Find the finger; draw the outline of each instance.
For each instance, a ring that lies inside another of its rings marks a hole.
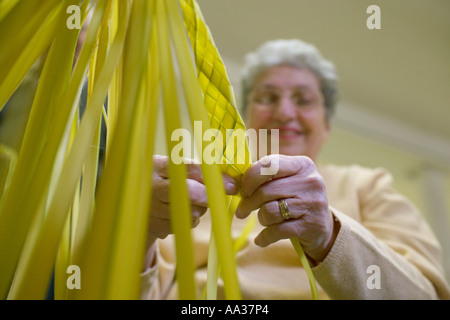
[[[152,236],[157,237],[162,239],[173,232],[171,230],[170,211],[166,205],[167,209],[163,211],[166,211],[166,217],[161,217],[154,215],[151,216],[149,231]],[[207,209],[203,207],[193,206],[191,207],[192,221],[192,228],[195,228],[200,223],[200,219],[205,213]]]
[[[163,202],[158,199],[152,199],[151,206],[151,215],[150,219],[156,218],[163,219],[170,219],[170,210],[169,203]]]
[[[153,181],[152,192],[152,198],[159,201],[164,203],[168,203],[169,201],[169,192],[170,180],[161,177],[157,175],[154,175]]]
[[[169,163],[170,159],[168,156],[158,155],[153,155],[153,165],[155,172],[159,174],[162,178],[169,178]],[[203,181],[203,177],[202,177],[200,165],[193,159],[183,158],[182,162],[185,166],[189,178],[196,180],[200,182]]]
[[[167,201],[163,201],[157,198],[153,198],[151,205],[152,207],[151,211],[152,217],[155,217],[163,219],[170,219],[170,203]],[[198,218],[204,215],[207,210],[207,206],[204,205],[205,201],[201,191],[194,192],[193,201],[191,198],[191,206],[193,214]]]
[[[263,204],[258,212],[258,220],[262,226],[269,226],[275,224],[283,223],[285,221],[281,213],[278,200],[267,202]],[[284,199],[288,206],[290,214],[290,219],[297,219],[301,218],[304,214],[304,208],[300,205],[293,199]]]
[[[190,200],[192,205],[207,207],[207,203],[206,188],[202,183],[192,179],[187,179],[186,182],[187,187]],[[170,202],[170,179],[160,178],[162,177],[156,177],[153,181],[153,198],[158,201],[166,204]]]
[[[203,177],[201,168],[200,164],[192,162],[190,163],[186,163],[185,165],[188,179],[196,180],[197,181],[203,183]]]
[[[301,156],[270,155],[265,157],[264,157],[255,163],[243,174],[241,182],[241,193],[243,197],[249,197],[262,185],[272,180],[293,175],[301,171],[305,163],[309,158]],[[274,170],[265,170],[271,168]],[[268,175],[267,172],[273,173]]]
[[[266,247],[271,244],[283,239],[288,239],[298,237],[305,231],[305,227],[302,220],[297,219],[295,220],[289,220],[282,223],[271,225],[262,230],[255,238],[254,243],[261,247]]]
[[[151,221],[149,232],[151,236],[156,237],[162,239],[166,238],[169,234],[172,234],[171,223],[169,219],[163,219],[155,217]],[[191,227],[194,228],[198,226],[200,222],[200,218],[192,216],[192,223]]]
[[[227,174],[225,173],[222,174],[225,191],[228,195],[236,195],[239,191],[239,183],[233,178]]]
[[[206,213],[207,209],[206,207],[196,206],[192,206],[191,209],[193,220],[191,221],[195,221],[198,220]]]
[[[150,235],[158,238],[163,239],[167,237],[171,232],[171,224],[169,219],[165,219],[157,217],[152,217],[150,221],[149,227],[149,231]]]
[[[191,164],[186,164],[187,174],[188,179],[194,180],[199,182],[200,183],[204,184],[203,177],[200,165],[195,163],[189,163]],[[228,195],[233,195],[237,194],[239,190],[239,186],[235,179],[234,179],[230,176],[224,173],[222,173],[222,177],[224,185],[225,190]]]
[[[260,208],[265,204],[271,202],[275,201],[275,202],[279,199],[291,198],[296,197],[296,193],[298,193],[298,190],[294,190],[293,186],[298,189],[300,187],[297,185],[293,185],[292,181],[289,177],[281,178],[267,182],[261,186],[247,198],[243,197],[236,211],[236,217],[241,219],[247,217],[251,212]]]
[[[207,207],[208,205],[206,189],[206,186],[202,183],[195,180],[189,179],[187,179],[186,182],[190,201],[193,206]]]
[[[168,158],[167,156],[155,155],[153,157],[153,169],[155,173],[162,177],[167,178],[167,172]]]
[[[154,159],[154,171],[156,175],[160,178],[169,179],[169,175],[168,164],[169,158],[166,156],[155,155],[153,159]],[[187,176],[188,179],[194,180],[203,183],[203,177],[202,173],[201,166],[192,159],[188,159],[184,159]],[[224,173],[222,174],[225,190],[228,195],[236,195],[239,191],[239,185],[237,181],[227,174]],[[169,201],[163,197],[159,198],[165,201]]]

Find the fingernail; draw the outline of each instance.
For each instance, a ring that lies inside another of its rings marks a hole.
[[[225,187],[227,194],[233,195],[237,194],[238,190],[238,186],[235,184],[231,182],[227,183]]]
[[[255,237],[254,242],[257,246],[262,247],[266,247],[267,245],[262,241],[264,240],[262,240],[260,235],[259,235]]]
[[[240,207],[239,204],[235,212],[235,216],[240,219],[243,219],[244,218],[242,212],[242,210],[240,210]]]

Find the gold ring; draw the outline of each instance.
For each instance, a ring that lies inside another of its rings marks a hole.
[[[280,199],[279,201],[278,199],[278,203],[281,214],[283,218],[283,220],[289,220],[290,218],[290,212],[287,204],[285,200],[284,199]]]

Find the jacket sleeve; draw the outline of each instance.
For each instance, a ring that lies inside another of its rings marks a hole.
[[[168,236],[165,240],[158,240],[155,244],[156,247],[154,261],[153,265],[145,270],[141,274],[141,300],[159,300],[166,299],[169,292],[172,288],[174,284],[175,274],[175,259],[173,253],[173,236]]]
[[[331,209],[335,217],[340,223],[340,231],[332,248],[326,258],[317,266],[313,268],[314,275],[321,286],[332,299],[450,299],[450,291],[443,272],[440,246],[427,224],[418,211],[406,198],[395,192],[391,186],[391,176],[381,169],[374,171],[364,171],[344,180],[356,185],[355,191],[359,200],[360,217],[353,218],[334,208]]]

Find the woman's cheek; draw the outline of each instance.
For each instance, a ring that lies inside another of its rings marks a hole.
[[[248,127],[256,130],[261,129],[268,128],[271,120],[271,114],[273,114],[269,111],[253,111],[249,116]]]

